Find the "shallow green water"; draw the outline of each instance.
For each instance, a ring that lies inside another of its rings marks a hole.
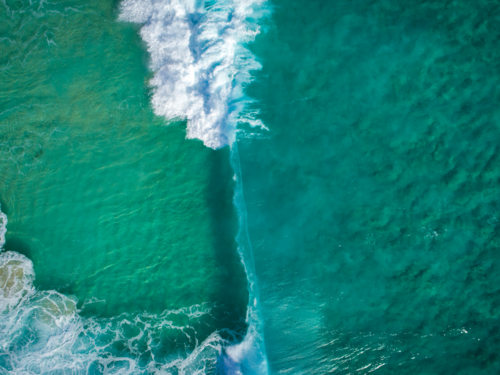
[[[459,374],[491,374],[499,371],[499,258],[498,213],[500,84],[498,31],[500,27],[500,5],[489,1],[422,1],[287,2],[276,0],[267,33],[258,37],[252,49],[264,66],[248,93],[258,100],[262,120],[270,130],[255,139],[241,138],[239,147],[249,226],[262,298],[267,353],[272,373],[310,373]]]
[[[110,1],[101,2],[66,1],[59,3],[8,1],[0,6],[0,64],[0,171],[0,208],[9,218],[5,249],[20,252],[33,261],[36,276],[35,285],[39,290],[54,290],[77,297],[82,316],[107,318],[144,311],[150,314],[197,305],[210,306],[210,316],[194,334],[199,343],[216,329],[234,329],[244,332],[244,320],[248,298],[246,276],[236,249],[237,218],[233,204],[233,182],[228,148],[217,151],[204,147],[201,141],[185,140],[185,122],[167,122],[154,114],[150,106],[148,58],[135,26],[117,20],[117,6]],[[173,343],[169,354],[178,350]],[[197,342],[190,341],[191,350]]]

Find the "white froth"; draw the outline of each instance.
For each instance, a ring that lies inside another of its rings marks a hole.
[[[167,362],[162,358],[156,359],[154,353],[164,333],[173,330],[189,337],[189,341],[196,340],[192,335],[193,329],[190,325],[182,326],[174,324],[175,316],[183,315],[190,322],[210,312],[210,308],[202,305],[198,305],[176,310],[166,311],[159,315],[144,313],[132,316],[126,314],[106,319],[84,319],[79,314],[75,298],[69,297],[54,291],[36,291],[33,285],[34,275],[32,261],[17,252],[0,252],[0,348],[8,348],[0,363],[0,367],[6,366],[6,373],[18,374],[31,373],[61,373],[83,374],[92,373],[99,369],[99,373],[130,375],[149,373],[166,374],[203,374],[210,373],[227,342],[216,331],[201,343],[196,343],[195,348],[184,353],[179,349],[178,355],[172,354]],[[125,348],[123,356],[114,356],[111,349],[114,345]],[[144,364],[144,358],[149,352],[149,360]],[[131,327],[135,334],[130,336]]]
[[[264,346],[264,339],[261,332],[260,319],[258,315],[258,311],[256,306],[248,306],[247,315],[247,321],[249,325],[247,333],[243,341],[237,345],[229,346],[226,351],[227,355],[225,359],[225,366],[229,373],[237,375],[241,375],[249,372],[256,375],[268,375],[268,369],[267,359]]]
[[[156,73],[150,83],[154,88],[152,103],[156,113],[169,119],[188,119],[187,137],[201,139],[206,146],[216,149],[232,143],[235,139],[237,122],[246,122],[253,126],[264,126],[252,113],[243,114],[246,105],[250,100],[244,94],[244,85],[252,80],[250,71],[260,69],[260,65],[245,45],[253,40],[259,31],[256,10],[264,0],[225,0],[212,3],[192,0],[124,0],[121,5],[120,20],[144,24],[141,30],[141,36],[147,44],[151,59],[151,67]]]
[[[3,247],[5,243],[5,237],[7,230],[6,225],[7,227],[8,220],[6,214],[0,211],[0,252]]]

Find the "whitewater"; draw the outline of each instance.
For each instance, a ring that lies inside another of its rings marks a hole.
[[[154,358],[159,348],[161,332],[167,330],[177,331],[181,335],[188,336],[189,341],[196,341],[196,337],[191,332],[197,321],[204,316],[210,314],[210,306],[197,305],[175,310],[167,310],[158,315],[145,313],[136,315],[124,314],[111,318],[84,318],[79,315],[76,298],[53,291],[38,291],[33,285],[35,274],[32,261],[23,255],[12,251],[3,251],[7,222],[7,216],[0,211],[0,346],[2,354],[0,358],[0,374],[42,373],[57,373],[90,374],[95,373],[132,375],[148,373],[163,374],[202,374],[213,372],[224,347],[228,345],[228,340],[221,337],[218,332],[214,332],[202,343],[197,342],[194,351],[185,350],[171,356],[168,361]],[[117,356],[112,354],[117,346],[121,346],[128,355]],[[180,320],[187,321],[184,325],[177,324]],[[142,358],[148,353],[146,360]]]
[[[142,39],[146,42],[151,59],[151,69],[156,73],[150,83],[154,90],[152,101],[155,113],[168,119],[187,119],[187,137],[199,139],[207,146],[215,149],[235,143],[237,123],[244,122],[254,126],[265,127],[245,106],[252,100],[244,94],[244,88],[251,80],[251,71],[260,69],[260,64],[246,46],[259,32],[259,26],[257,22],[265,13],[262,7],[263,0],[243,0],[208,2],[189,0],[156,1],[152,0],[125,0],[121,5],[120,20],[143,24],[140,32]]]

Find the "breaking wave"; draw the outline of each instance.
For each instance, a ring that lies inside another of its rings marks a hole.
[[[201,139],[206,146],[216,149],[227,145],[231,145],[231,163],[235,172],[236,185],[234,202],[239,214],[238,250],[248,277],[250,298],[247,313],[248,332],[241,343],[228,347],[223,358],[224,372],[232,374],[268,374],[258,289],[254,269],[252,250],[247,231],[246,214],[237,146],[235,142],[238,123],[243,122],[266,129],[264,125],[246,105],[253,101],[244,94],[244,86],[252,81],[251,71],[261,69],[260,64],[246,46],[259,32],[258,20],[265,14],[264,0],[221,0],[217,1],[173,0],[125,0],[121,3],[120,20],[142,24],[141,33],[142,39],[146,42],[151,59],[151,67],[155,74],[150,83],[154,89],[152,103],[156,113],[170,119],[187,119],[187,137]]]
[[[151,59],[151,67],[155,74],[150,83],[154,88],[152,103],[156,113],[169,119],[187,119],[187,137],[200,139],[207,146],[215,149],[232,144],[236,136],[236,127],[239,122],[246,122],[253,126],[265,127],[251,112],[245,109],[247,103],[251,101],[243,92],[245,84],[251,81],[250,71],[260,69],[260,65],[245,45],[253,40],[259,32],[258,18],[263,15],[262,0],[238,0],[206,1],[184,0],[124,0],[121,4],[120,20],[143,24],[140,34],[147,44]]]
[[[235,173],[234,178],[236,182],[234,198],[234,203],[237,209],[239,218],[239,232],[237,236],[238,250],[247,275],[249,295],[249,303],[247,307],[247,315],[246,320],[248,327],[247,332],[242,342],[228,347],[226,351],[225,366],[227,373],[236,374],[244,374],[267,375],[269,371],[263,331],[263,322],[260,304],[260,296],[254,264],[253,252],[248,231],[247,216],[246,207],[243,194],[243,184],[237,142],[231,146],[231,164]]]

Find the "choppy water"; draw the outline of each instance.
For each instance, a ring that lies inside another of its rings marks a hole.
[[[184,0],[66,1],[59,2],[2,0],[0,4],[0,100],[0,243],[4,249],[0,255],[0,373],[165,374],[225,373],[230,374],[355,374],[490,374],[499,372],[498,225],[499,57],[500,4],[488,1],[337,1],[228,0],[200,2]]]

